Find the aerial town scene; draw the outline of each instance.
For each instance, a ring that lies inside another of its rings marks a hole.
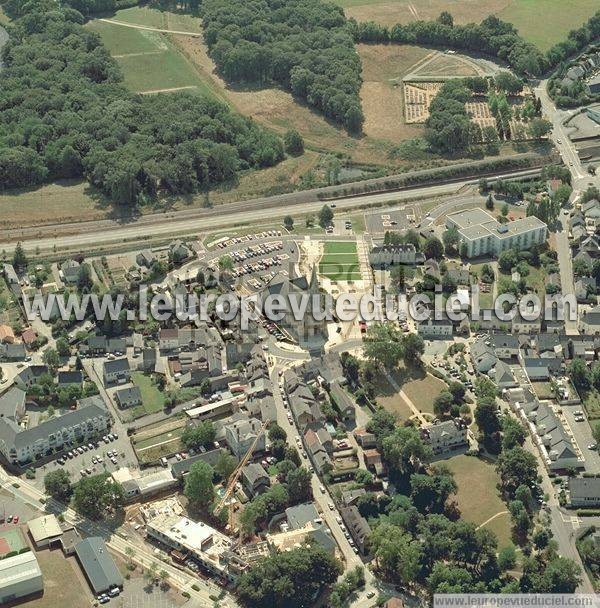
[[[0,606],[36,608],[401,608],[467,606],[560,606],[600,606],[600,2],[586,0],[0,0]]]

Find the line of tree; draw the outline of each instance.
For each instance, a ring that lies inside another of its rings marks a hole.
[[[284,157],[283,141],[249,119],[232,112],[222,103],[204,97],[184,93],[143,97],[129,93],[122,84],[122,73],[97,34],[83,27],[84,17],[76,10],[57,6],[54,0],[37,0],[23,4],[5,0],[1,4],[12,19],[10,38],[3,51],[4,68],[0,75],[0,187],[7,188],[35,186],[51,179],[85,177],[116,203],[132,205],[160,195],[190,193],[236,179],[241,170],[275,165]]]
[[[529,76],[540,76],[550,69],[555,68],[600,36],[600,11],[598,11],[581,27],[570,32],[567,39],[556,44],[544,54],[534,45],[524,40],[512,24],[505,22],[494,16],[489,16],[479,24],[455,25],[451,15],[444,11],[436,21],[416,21],[406,24],[397,24],[390,28],[374,22],[359,23],[350,19],[350,23],[356,42],[377,43],[418,44],[469,51],[481,52],[507,62],[517,73]]]
[[[354,133],[360,133],[364,119],[359,94],[362,82],[360,59],[354,48],[354,42],[342,9],[334,4],[317,0],[287,0],[284,4],[278,0],[253,0],[242,2],[235,0],[205,0],[196,8],[203,21],[204,35],[211,56],[226,79],[233,82],[256,84],[260,86],[269,86],[275,83],[289,90],[297,97]],[[178,5],[175,0],[160,0],[160,6]]]
[[[484,53],[507,62],[517,73],[535,76],[541,75],[550,66],[547,57],[534,45],[524,40],[513,25],[491,15],[478,24],[455,25],[451,16],[447,13],[443,13],[436,21],[416,21],[406,24],[397,24],[389,28],[373,22],[359,23],[351,20],[351,25],[355,40],[359,42],[375,43],[390,42],[400,44],[417,44]]]

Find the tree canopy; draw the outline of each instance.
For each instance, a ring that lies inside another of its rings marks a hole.
[[[286,552],[275,554],[259,561],[240,577],[237,590],[242,603],[249,608],[298,608],[311,605],[315,596],[328,586],[334,583],[342,571],[340,562],[319,546],[303,546]]]
[[[4,2],[3,7],[13,19],[10,38],[3,52],[4,68],[0,75],[0,188],[36,186],[50,179],[84,177],[116,203],[132,205],[162,193],[171,194],[188,193],[234,179],[242,169],[272,166],[284,157],[283,143],[277,136],[256,125],[253,121],[230,111],[224,104],[202,96],[179,93],[169,95],[141,96],[132,94],[123,86],[121,71],[97,34],[82,26],[83,16],[75,10],[59,6],[52,0],[38,0],[24,3]]]

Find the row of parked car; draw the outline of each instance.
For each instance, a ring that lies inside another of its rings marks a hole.
[[[219,243],[218,247],[222,249],[239,243],[253,240],[257,240],[266,238],[280,236],[282,235],[281,231],[269,230],[261,233],[251,234],[239,237],[235,237]]]
[[[81,455],[85,452],[100,448],[100,441],[95,442],[91,442],[87,444],[83,444],[68,451],[68,452],[57,459],[57,464],[64,465],[68,459],[72,459],[77,456]],[[117,433],[109,433],[111,434],[104,435],[101,440],[106,444],[118,439]]]

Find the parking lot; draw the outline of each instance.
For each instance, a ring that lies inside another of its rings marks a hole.
[[[58,469],[65,469],[69,474],[73,483],[86,476],[112,472],[122,467],[134,467],[138,465],[133,456],[129,440],[125,433],[117,433],[117,438],[102,440],[70,449],[71,457],[66,456],[51,462],[40,467],[33,482],[38,488],[43,488],[43,478],[48,472]],[[110,437],[114,437],[113,432]]]
[[[365,221],[366,231],[372,235],[379,236],[383,235],[388,231],[396,231],[407,230],[411,228],[418,228],[421,220],[421,213],[419,207],[415,205],[396,210],[380,210],[369,214],[365,213]]]
[[[562,413],[571,429],[574,438],[585,460],[585,469],[587,472],[596,473],[600,470],[600,455],[597,449],[589,449],[588,446],[595,444],[590,425],[585,415],[583,405],[575,405],[571,406],[561,406]]]
[[[293,274],[295,265],[299,259],[299,251],[295,242],[291,240],[285,241],[276,239],[261,243],[255,242],[242,247],[238,244],[233,248],[226,250],[224,248],[208,257],[205,261],[208,270],[212,272],[218,272],[218,259],[225,255],[230,256],[233,262],[233,270],[231,274],[235,280],[243,279],[245,286],[252,291],[260,291],[278,274],[286,276]]]

